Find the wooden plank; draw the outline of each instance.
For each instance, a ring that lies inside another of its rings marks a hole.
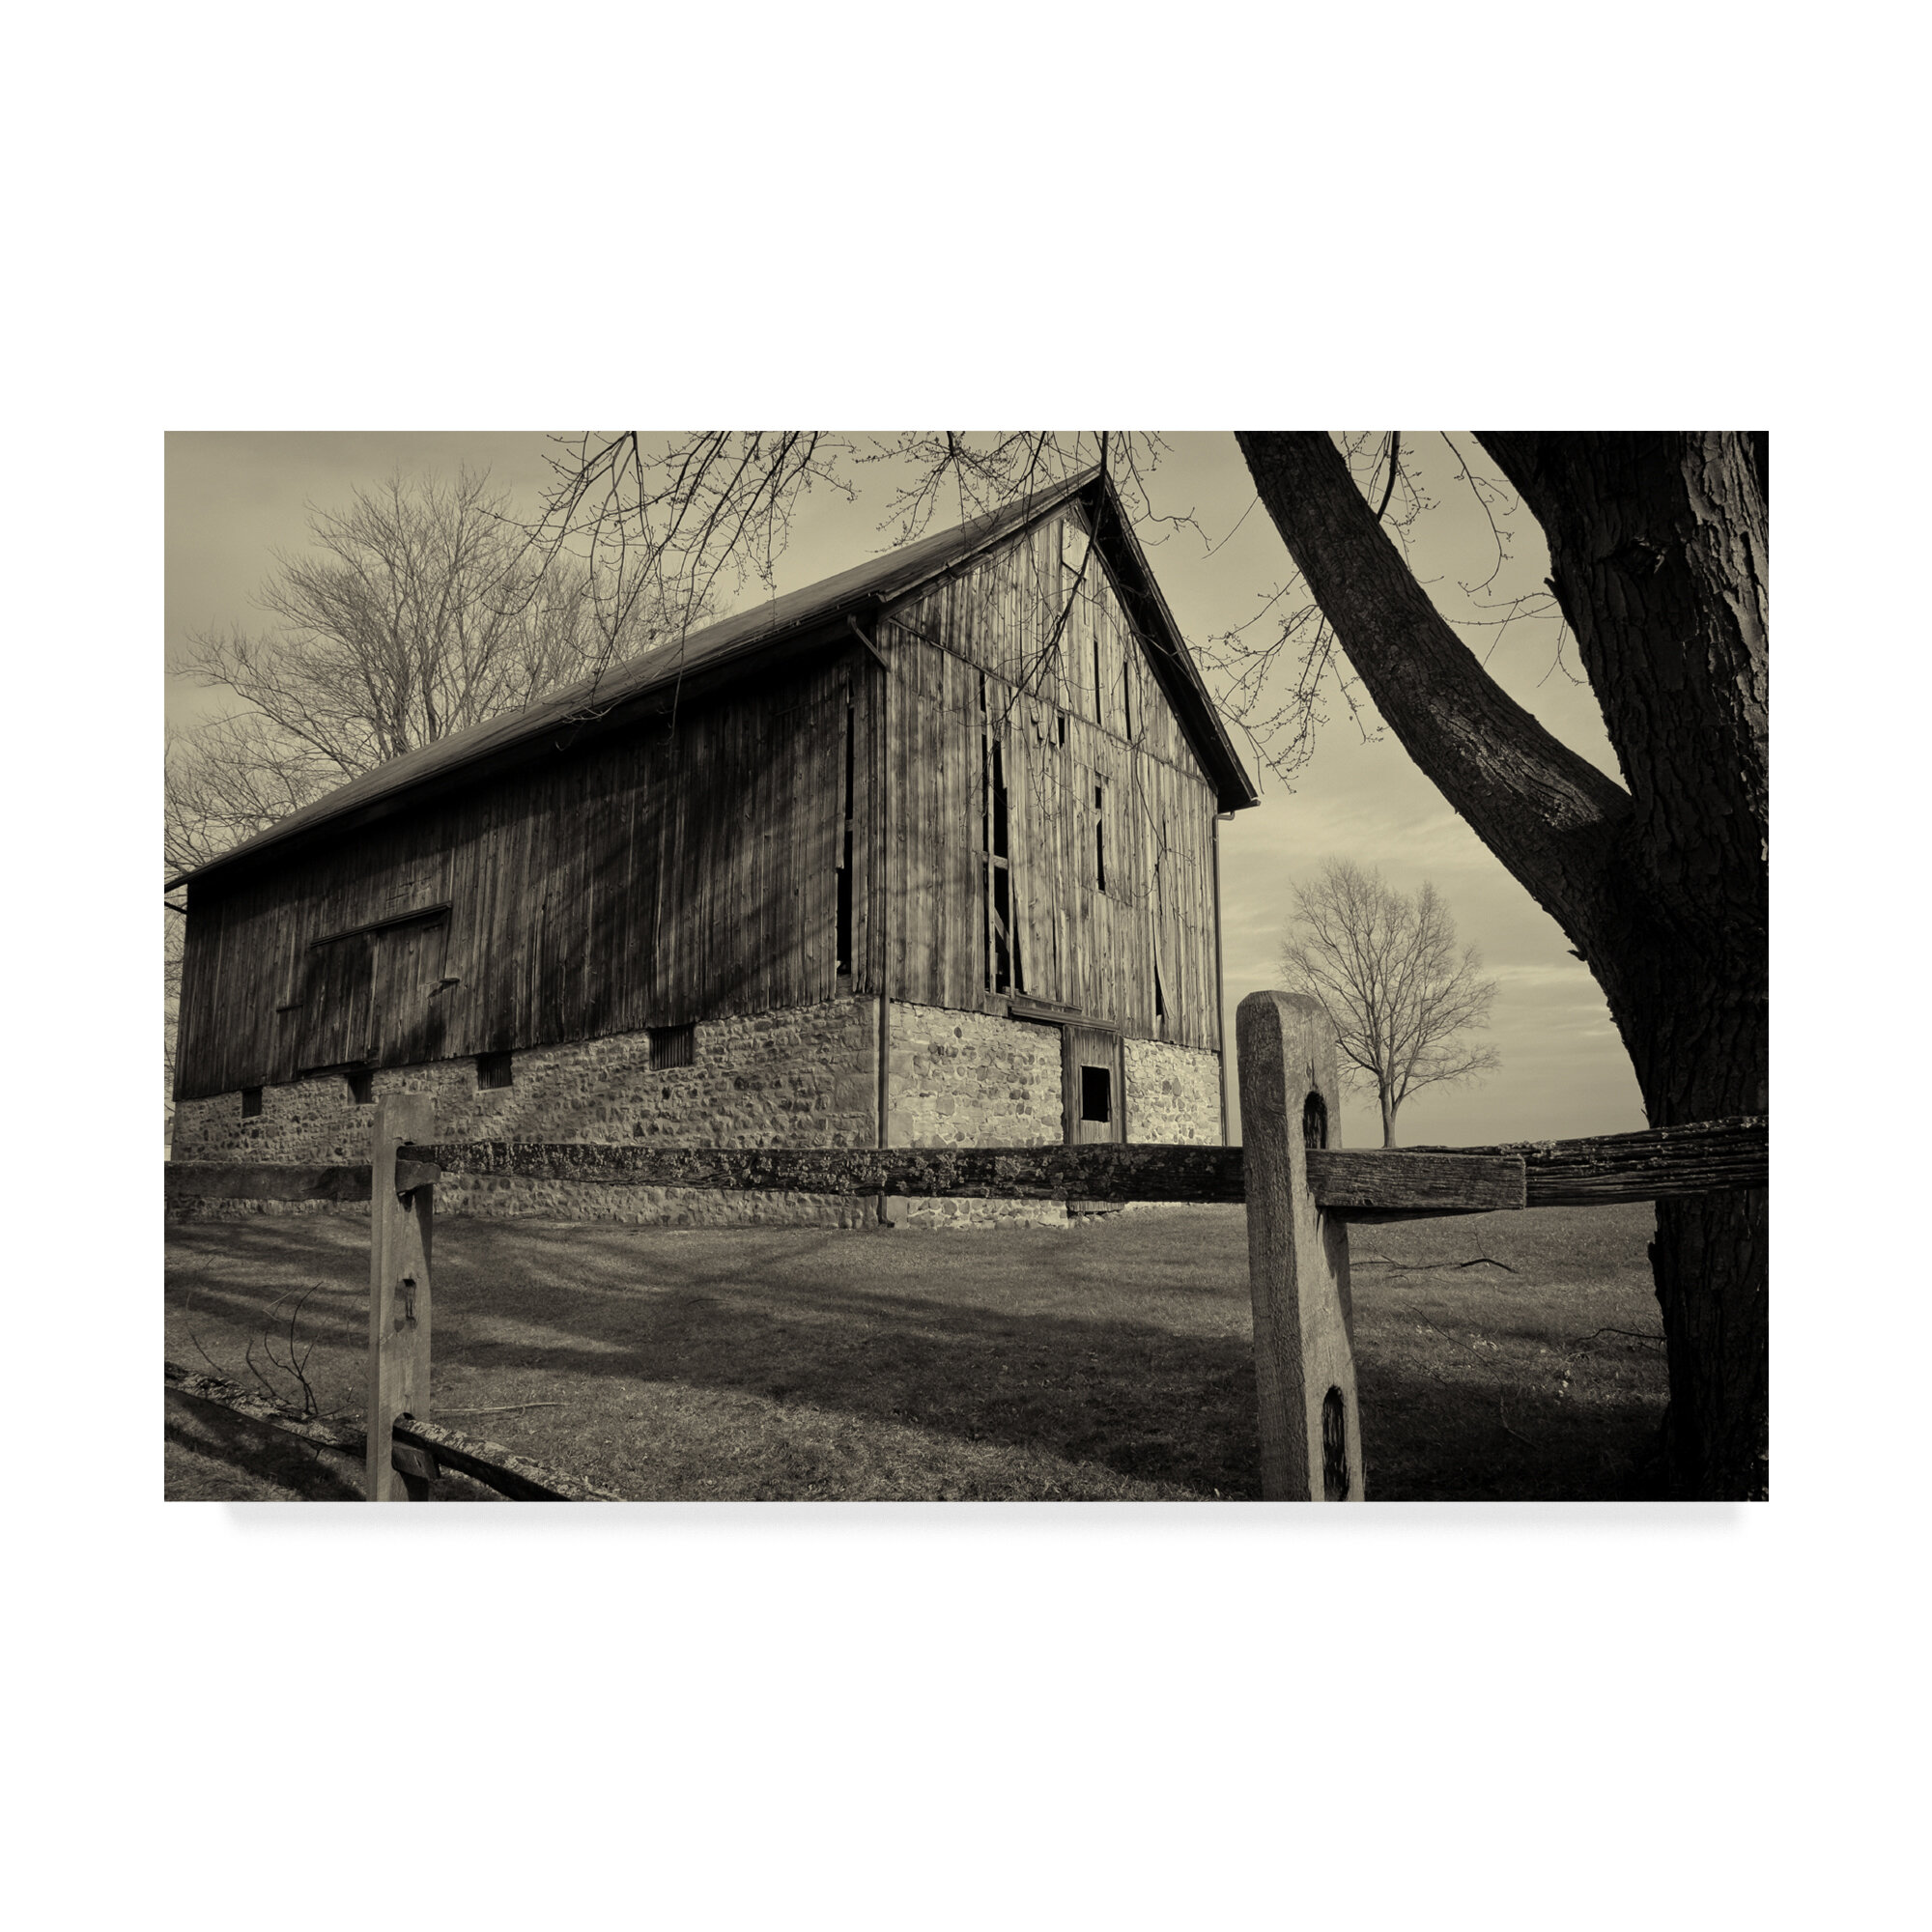
[[[1578,1140],[1520,1143],[1458,1152],[1518,1156],[1525,1162],[1526,1206],[1541,1208],[1676,1198],[1710,1192],[1769,1185],[1768,1117],[1745,1117]]]
[[[593,1182],[848,1194],[876,1192],[963,1198],[1065,1199],[1070,1194],[1103,1201],[1242,1201],[1241,1149],[1175,1145],[886,1150],[668,1148],[656,1145],[477,1141],[406,1147],[405,1156],[435,1162],[442,1173],[522,1176]],[[1522,1165],[1517,1157],[1327,1150],[1311,1153],[1309,1168],[1319,1204],[1340,1214],[1368,1209],[1422,1215],[1494,1211],[1523,1205]]]
[[[371,1164],[328,1165],[288,1165],[171,1162],[164,1163],[164,1191],[168,1199],[185,1198],[357,1202],[371,1199]],[[404,1191],[434,1184],[441,1178],[436,1166],[414,1161],[397,1162],[395,1185]]]
[[[390,1095],[377,1102],[372,1131],[370,1293],[365,1473],[368,1501],[399,1500],[408,1492],[387,1452],[396,1419],[430,1411],[432,1327],[430,1265],[434,1188],[425,1184],[400,1197],[397,1188],[400,1142],[425,1140],[434,1134],[435,1110],[432,1097],[424,1093]]]

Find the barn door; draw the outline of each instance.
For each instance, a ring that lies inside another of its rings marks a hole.
[[[1123,1141],[1125,1125],[1122,1037],[1110,1030],[1068,1025],[1064,1031],[1064,1094],[1066,1144],[1076,1145]]]
[[[447,914],[440,911],[423,918],[386,925],[375,933],[369,1034],[371,1058],[381,1065],[411,1065],[438,1058],[442,1044],[444,1005],[435,998],[443,977],[449,922]]]
[[[308,950],[302,1004],[301,1042],[297,1062],[299,1068],[320,1068],[361,1063],[371,1052],[371,998],[375,934],[364,930],[319,943]]]

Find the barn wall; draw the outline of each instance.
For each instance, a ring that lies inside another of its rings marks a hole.
[[[1071,519],[1050,522],[1011,547],[899,605],[880,628],[893,664],[890,865],[895,891],[887,982],[895,996],[928,1006],[969,1009],[985,1004],[989,975],[988,807],[995,746],[1007,803],[1009,895],[1018,956],[1015,990],[1116,1023],[1124,1035],[1219,1050],[1212,861],[1215,798],[1099,558]]]
[[[854,739],[866,744],[876,689],[844,660],[759,681],[734,700],[683,708],[671,727],[661,721],[354,833],[234,889],[190,887],[177,1084],[183,1099],[294,1080],[305,1069],[362,1059],[388,1067],[807,1005],[834,999],[848,705],[855,705]],[[863,838],[855,841],[856,991],[877,982],[867,970],[870,909]],[[418,911],[422,918],[357,931]]]

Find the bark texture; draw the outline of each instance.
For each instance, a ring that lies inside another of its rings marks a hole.
[[[1768,509],[1760,439],[1717,433],[1492,434],[1481,440],[1544,528],[1551,555],[1551,585],[1571,624],[1627,783],[1621,787],[1558,742],[1498,688],[1434,608],[1362,497],[1325,433],[1243,433],[1239,439],[1264,502],[1378,708],[1411,756],[1564,931],[1599,980],[1633,1062],[1653,1128],[1768,1112]],[[1670,1355],[1671,1399],[1665,1444],[1674,1492],[1708,1498],[1765,1494],[1768,1444],[1767,1194],[1761,1187],[1660,1203],[1652,1262]]]

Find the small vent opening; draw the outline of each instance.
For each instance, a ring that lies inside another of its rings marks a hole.
[[[686,1024],[681,1026],[649,1029],[650,1064],[654,1070],[690,1066],[694,1061],[695,1024]]]
[[[348,1070],[345,1075],[352,1102],[356,1105],[370,1105],[374,1104],[373,1084],[373,1071],[369,1069]]]
[[[1302,1129],[1305,1149],[1325,1149],[1328,1145],[1328,1117],[1325,1101],[1320,1093],[1311,1093],[1304,1101]]]
[[[260,1116],[263,1111],[263,1090],[260,1086],[243,1089],[241,1093],[241,1110],[242,1118],[251,1118]]]
[[[479,1054],[476,1058],[477,1083],[479,1090],[510,1088],[513,1083],[513,1054],[507,1051]]]

